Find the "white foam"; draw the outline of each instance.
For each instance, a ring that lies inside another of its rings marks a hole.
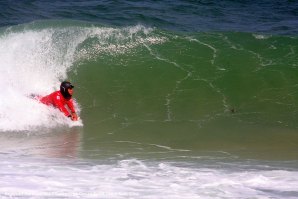
[[[0,196],[24,197],[41,198],[114,198],[182,198],[190,199],[197,198],[270,198],[294,198],[295,193],[297,193],[298,179],[298,172],[292,169],[286,170],[277,170],[249,169],[234,171],[233,168],[228,169],[210,168],[202,167],[198,164],[191,167],[163,162],[146,162],[135,159],[129,159],[117,161],[112,164],[96,164],[88,162],[57,160],[26,160],[17,160],[1,161],[0,166]]]
[[[253,38],[254,37],[257,39],[262,40],[270,38],[270,35],[265,35],[257,34],[253,34]]]
[[[34,100],[27,97],[32,93],[37,93],[41,95],[47,94],[59,88],[59,80],[66,79],[68,70],[71,66],[73,62],[74,46],[72,45],[65,46],[68,42],[63,42],[54,36],[56,32],[50,29],[38,31],[25,31],[14,33],[6,33],[0,37],[0,84],[1,88],[0,99],[0,131],[17,131],[28,130],[38,126],[51,127],[63,122],[55,111],[50,109]],[[63,51],[67,48],[67,52]]]

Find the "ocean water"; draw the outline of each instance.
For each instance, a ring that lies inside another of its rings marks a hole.
[[[0,1],[0,8],[0,141],[0,198],[205,198],[264,198],[269,199],[298,198],[298,127],[297,123],[298,109],[298,48],[298,5],[296,1],[222,1],[218,2],[181,0],[172,1]],[[29,98],[31,93],[45,95],[58,89],[61,81],[67,79],[75,85],[74,94],[76,108],[81,119],[77,122],[70,121],[54,108],[45,106]]]

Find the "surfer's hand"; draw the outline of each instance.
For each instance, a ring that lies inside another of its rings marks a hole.
[[[71,120],[73,121],[77,121],[78,119],[78,117],[76,113],[71,113]]]

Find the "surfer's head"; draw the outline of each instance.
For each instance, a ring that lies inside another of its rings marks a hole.
[[[64,98],[69,99],[72,97],[72,91],[71,91],[74,87],[71,83],[67,81],[63,81],[60,86],[60,91]]]

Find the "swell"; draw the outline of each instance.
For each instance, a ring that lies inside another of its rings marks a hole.
[[[25,95],[31,92],[44,94],[57,89],[60,80],[69,79],[78,85],[77,99],[87,120],[94,109],[101,107],[101,113],[94,113],[96,118],[114,117],[112,115],[123,115],[127,120],[138,121],[183,122],[192,122],[200,126],[207,122],[227,117],[249,124],[268,125],[296,128],[297,104],[296,80],[297,70],[297,38],[288,36],[275,36],[233,32],[211,33],[189,33],[185,34],[165,31],[142,26],[122,27],[107,27],[72,21],[41,21],[2,30],[1,36],[2,50],[2,85],[9,85],[6,94],[11,90],[16,91],[17,95]]]
[[[78,97],[83,107],[82,116],[85,120],[85,130],[104,142],[119,141],[130,141],[140,143],[149,143],[193,151],[222,151],[254,158],[295,159],[297,134],[297,78],[296,37],[274,36],[230,32],[224,33],[205,33],[179,34],[156,29],[151,33],[160,38],[166,38],[160,43],[142,44],[131,50],[120,54],[103,54],[95,59],[83,61],[78,68],[76,77],[80,86]]]
[[[283,37],[260,35],[245,33],[195,33],[186,35],[154,30],[155,37],[162,38],[162,43],[141,43],[131,51],[127,51],[123,54],[98,55],[94,61],[85,62],[84,67],[78,69],[78,78],[89,88],[99,89],[94,95],[94,101],[100,101],[104,107],[114,107],[118,110],[124,109],[123,114],[133,114],[144,120],[173,121],[202,121],[220,117],[234,117],[245,122],[266,125],[289,126],[296,128],[295,119],[297,112],[297,91],[296,50],[297,37]],[[110,100],[105,102],[100,99],[105,92],[108,96],[116,101]],[[83,79],[90,75],[93,85],[92,87]],[[123,102],[118,104],[118,100]]]
[[[16,131],[34,132],[61,131],[61,126],[71,127],[72,123],[66,120],[56,111],[28,99],[27,95],[31,93],[45,94],[58,89],[60,80],[69,79],[75,86],[75,98],[80,111],[84,132],[93,139],[85,141],[87,145],[94,139],[98,138],[104,143],[132,142],[137,143],[151,143],[155,145],[192,151],[199,150],[223,151],[229,153],[245,151],[260,156],[264,155],[276,158],[294,158],[296,153],[297,127],[297,37],[230,32],[178,33],[143,26],[121,27],[97,26],[83,22],[69,21],[41,21],[0,30],[1,71],[0,126],[1,132]]]

